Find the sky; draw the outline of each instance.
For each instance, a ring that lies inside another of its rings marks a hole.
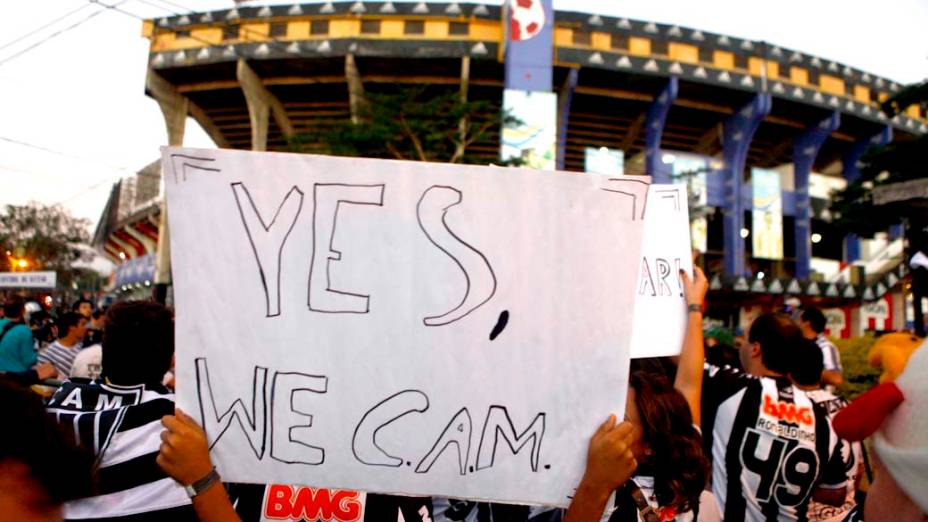
[[[49,204],[62,204],[76,216],[88,219],[93,227],[99,219],[113,183],[156,159],[167,138],[158,105],[143,93],[149,42],[141,36],[141,22],[87,0],[5,1],[0,28],[0,205],[21,204],[34,200]],[[928,23],[928,0],[776,0],[555,0],[555,9],[586,12],[673,24],[771,43],[856,67],[904,83],[928,78],[928,39],[923,36]],[[165,16],[180,6],[196,11],[231,7],[233,0],[122,0],[120,8],[146,18]],[[212,142],[193,120],[188,119],[185,146],[212,147]],[[11,44],[14,40],[74,10],[72,14],[33,35]],[[283,3],[258,1],[248,5]],[[30,51],[26,48],[48,38]],[[121,0],[100,0],[112,4]]]

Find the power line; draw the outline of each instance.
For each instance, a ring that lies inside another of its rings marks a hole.
[[[37,28],[10,41],[0,46],[0,50],[5,49],[39,32],[72,15],[90,6],[90,4],[85,4]]]
[[[57,202],[56,204],[65,204],[86,194],[96,189],[107,182],[113,183],[120,178],[118,175],[117,177],[107,178],[93,184],[83,189],[79,192],[67,198]],[[146,177],[161,180],[161,174],[150,174],[139,172],[135,174],[138,177]]]
[[[134,0],[140,3],[174,14],[179,16],[180,14],[173,10],[168,8],[163,5],[156,3],[151,2],[147,0]]]
[[[0,66],[36,48],[54,38],[64,33],[77,27],[99,15],[105,11],[101,10],[95,12],[71,25],[52,33],[44,38],[16,53],[0,61]]]
[[[3,141],[17,145],[37,150],[56,155],[86,162],[95,163],[99,165],[103,165],[113,170],[118,170],[132,172],[134,171],[126,167],[119,166],[115,166],[99,160],[84,157],[52,149],[42,146],[7,137],[0,136],[0,141]]]
[[[70,202],[78,198],[83,196],[88,193],[107,183],[112,183],[116,180],[110,179],[102,180],[92,185],[69,197],[59,201],[54,204],[57,205],[62,205]]]
[[[107,182],[113,182],[113,178],[107,178],[89,187],[82,190],[76,194],[65,199],[53,203],[53,205],[58,205],[66,203],[78,198],[93,190]],[[0,170],[28,176],[55,176],[51,173],[37,172],[29,172],[5,166],[0,165]]]
[[[194,10],[167,0],[158,0],[159,2],[163,4],[170,5],[176,8],[188,11],[190,13],[194,13]]]
[[[116,7],[127,0],[124,0],[118,4],[110,5],[98,0],[85,0],[90,3],[100,5],[100,6],[114,11],[138,20],[143,22],[147,21],[147,19],[134,13]],[[191,35],[188,37],[211,46],[214,45],[213,43],[195,36]]]

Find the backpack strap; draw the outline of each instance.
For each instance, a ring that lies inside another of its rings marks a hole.
[[[648,502],[640,488],[633,480],[629,480],[625,485],[616,492],[616,508],[609,520],[609,522],[637,521],[639,517],[645,522],[659,522],[660,518],[657,512]]]

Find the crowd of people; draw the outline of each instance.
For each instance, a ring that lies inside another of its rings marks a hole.
[[[918,350],[897,383],[884,383],[849,406],[834,390],[843,381],[839,352],[825,335],[825,316],[816,308],[806,308],[798,318],[772,312],[757,317],[744,334],[729,340],[703,331],[703,313],[708,283],[698,268],[692,278],[682,275],[689,320],[680,357],[632,361],[624,419],[612,415],[591,435],[585,472],[567,509],[489,504],[441,498],[420,499],[368,494],[365,520],[417,520],[484,522],[508,520],[535,522],[745,520],[823,521],[928,520],[928,430],[917,407],[927,398],[928,350]],[[0,395],[13,420],[0,437],[0,513],[12,520],[255,520],[249,486],[224,483],[211,459],[207,436],[195,420],[175,407],[173,391],[174,333],[172,311],[154,302],[119,302],[104,312],[83,301],[53,318],[40,314],[26,319],[22,300],[8,299],[0,323]],[[55,377],[62,381],[46,400],[26,387]],[[876,455],[868,455],[863,439],[873,436]],[[868,496],[859,487],[873,467]]]

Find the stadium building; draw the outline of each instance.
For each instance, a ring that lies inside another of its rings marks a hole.
[[[881,330],[904,327],[907,307],[900,289],[906,277],[899,229],[873,240],[839,236],[829,227],[828,193],[860,175],[859,160],[869,146],[912,139],[928,131],[925,106],[912,106],[890,120],[878,104],[901,88],[894,82],[846,65],[778,45],[646,21],[552,10],[550,0],[520,0],[511,7],[468,3],[330,2],[233,8],[146,20],[141,31],[151,42],[145,92],[163,109],[169,145],[181,145],[187,116],[194,118],[219,147],[258,150],[288,150],[289,139],[320,121],[353,118],[363,95],[396,84],[444,86],[464,92],[469,99],[498,101],[520,121],[522,128],[507,136],[507,128],[472,146],[472,152],[491,164],[503,154],[521,156],[539,168],[606,174],[649,174],[658,182],[688,182],[693,189],[693,245],[702,251],[718,303],[731,303],[731,317],[744,321],[755,311],[793,296],[830,306],[835,336],[855,335],[868,328]],[[155,254],[155,243],[136,237],[160,237],[150,224],[164,225],[164,213],[152,206],[139,218],[112,219],[98,232],[97,243],[116,261]],[[154,276],[164,283],[170,274],[163,262]]]

